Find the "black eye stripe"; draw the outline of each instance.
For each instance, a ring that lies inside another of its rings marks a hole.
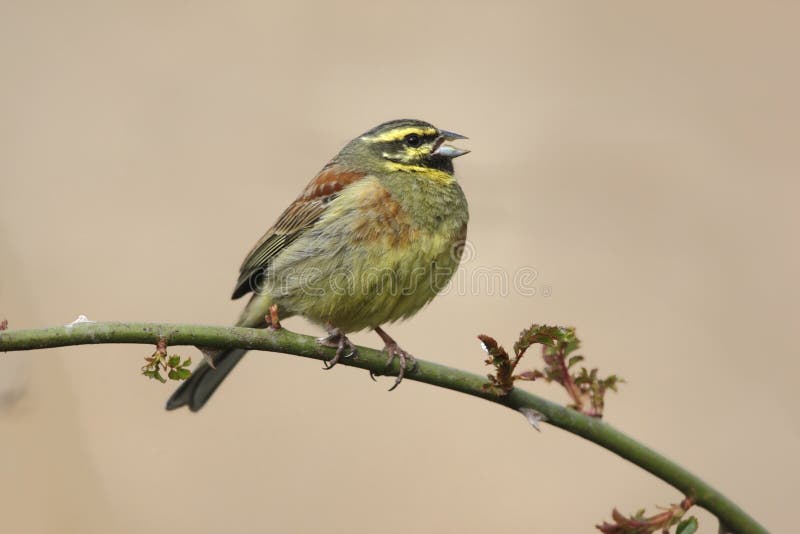
[[[439,134],[418,134],[412,132],[398,139],[387,141],[387,143],[393,143],[408,144],[408,138],[411,136],[416,136],[417,139],[419,139],[419,143],[416,145],[417,147],[422,145],[432,143],[439,138]]]

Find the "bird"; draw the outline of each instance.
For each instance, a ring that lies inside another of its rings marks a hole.
[[[254,246],[242,263],[232,299],[253,293],[235,325],[254,328],[267,328],[270,311],[279,310],[281,319],[300,315],[325,328],[327,336],[317,339],[318,344],[336,348],[335,356],[326,363],[328,370],[344,358],[358,355],[346,334],[367,329],[374,330],[384,342],[388,365],[399,358],[400,369],[392,390],[415,365],[415,359],[382,329],[382,325],[411,317],[445,288],[459,265],[466,240],[469,213],[466,197],[454,174],[453,159],[470,152],[447,143],[467,138],[420,120],[402,119],[385,122],[352,139],[312,180]],[[202,349],[206,358],[166,401],[168,411],[187,406],[192,411],[199,411],[246,353],[245,349]]]

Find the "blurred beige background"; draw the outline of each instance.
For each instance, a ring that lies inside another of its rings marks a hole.
[[[465,277],[485,268],[536,269],[535,294],[453,291],[390,332],[417,356],[485,373],[475,335],[485,331],[510,346],[519,330],[533,321],[576,325],[590,363],[629,381],[608,400],[607,420],[700,474],[776,532],[788,532],[796,519],[785,498],[800,493],[797,326],[800,315],[798,228],[800,6],[793,2],[693,3],[657,7],[639,2],[444,3],[128,2],[1,2],[0,8],[0,312],[16,328],[58,325],[84,314],[95,320],[136,320],[228,324],[244,303],[228,301],[241,258],[318,169],[350,138],[384,120],[413,116],[468,135],[473,153],[457,161],[458,174],[470,201],[473,259],[465,265]],[[14,533],[423,532],[589,532],[616,507],[628,512],[680,500],[677,492],[607,451],[550,426],[537,433],[517,414],[477,400],[407,381],[393,394],[355,369],[321,372],[319,362],[266,353],[251,354],[200,414],[162,411],[171,389],[138,375],[149,346],[96,346],[3,356],[0,365],[4,391],[23,395],[0,414],[0,529]],[[562,403],[567,399],[557,388],[535,383],[524,387]],[[318,336],[318,328],[293,319],[286,326]],[[716,522],[700,511],[702,532],[716,532]],[[379,347],[374,334],[361,334],[355,340]]]

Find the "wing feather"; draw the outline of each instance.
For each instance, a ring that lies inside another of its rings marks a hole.
[[[308,185],[301,194],[282,214],[274,224],[255,245],[245,259],[240,269],[240,274],[232,298],[236,299],[253,290],[252,283],[253,277],[266,272],[274,259],[278,255],[305,231],[316,223],[327,208],[328,204],[347,186],[364,177],[365,174],[342,168],[333,161],[325,167]]]

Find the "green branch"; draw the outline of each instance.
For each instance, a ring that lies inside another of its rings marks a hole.
[[[734,503],[692,473],[600,420],[548,401],[515,387],[508,395],[499,396],[487,387],[488,381],[483,377],[430,362],[419,360],[415,370],[406,374],[405,378],[457,391],[493,402],[515,410],[531,409],[542,415],[544,421],[591,441],[624,458],[673,486],[698,505],[715,515],[728,529],[738,533],[764,533],[768,532]],[[127,343],[156,345],[162,339],[170,346],[180,345],[219,348],[241,348],[278,352],[321,360],[331,359],[335,351],[317,344],[315,338],[283,330],[204,326],[139,323],[80,323],[73,326],[0,332],[0,352],[38,349],[87,344]],[[385,370],[385,353],[370,348],[358,347],[359,358],[344,360],[342,364],[369,370],[377,374],[395,375],[400,371],[397,363]]]

